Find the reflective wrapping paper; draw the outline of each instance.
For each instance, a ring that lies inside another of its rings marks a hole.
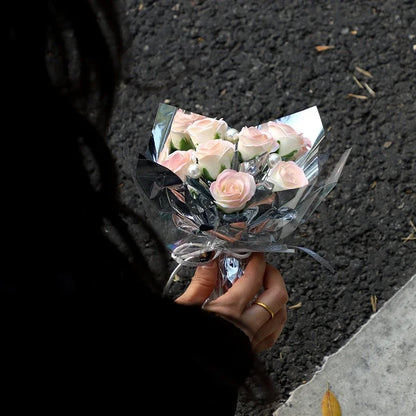
[[[244,160],[237,144],[244,131],[238,132],[220,119],[214,139],[220,138],[233,144],[233,149],[225,163],[230,165],[220,167],[250,174],[255,180],[255,192],[242,209],[230,213],[213,198],[211,183],[215,181],[192,150],[202,145],[198,142],[206,139],[206,130],[197,135],[194,128],[188,125],[187,130],[180,130],[185,119],[193,126],[204,124],[203,117],[166,104],[159,104],[151,136],[145,155],[140,155],[134,176],[147,205],[152,207],[158,218],[153,214],[149,218],[157,229],[161,230],[173,258],[178,264],[167,284],[167,291],[174,275],[181,266],[196,266],[218,258],[219,270],[218,284],[209,299],[214,299],[227,291],[241,275],[251,252],[292,253],[297,250],[303,251],[332,271],[331,264],[308,248],[290,246],[287,241],[300,224],[306,221],[337,183],[351,149],[346,150],[327,177],[321,178],[322,167],[328,157],[319,153],[319,146],[324,138],[324,130],[317,107],[312,107],[274,121],[291,133],[287,135],[290,141],[297,131],[307,145],[302,151],[291,151],[282,140],[278,141],[279,147]],[[290,160],[302,169],[308,185],[293,189],[277,189],[270,176],[271,169],[282,160]],[[178,175],[166,167],[161,165],[174,150],[189,151],[190,164],[185,171],[177,171]],[[261,133],[270,128],[267,122],[254,127]],[[289,153],[285,155],[280,154],[285,147]]]

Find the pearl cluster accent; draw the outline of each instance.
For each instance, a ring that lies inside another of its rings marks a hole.
[[[268,164],[270,168],[271,168],[277,165],[282,159],[279,155],[275,153],[271,153],[270,155],[269,153]]]

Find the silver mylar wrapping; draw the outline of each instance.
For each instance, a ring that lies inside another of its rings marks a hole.
[[[256,182],[256,192],[243,211],[227,214],[218,209],[209,190],[210,182],[202,177],[194,178],[187,176],[184,182],[171,171],[157,162],[167,142],[173,119],[178,108],[165,104],[160,104],[156,116],[150,140],[145,155],[140,155],[136,165],[135,179],[145,200],[144,204],[152,207],[154,214],[149,219],[165,240],[173,258],[178,264],[167,284],[167,290],[175,273],[182,266],[197,266],[218,257],[219,269],[219,279],[217,285],[209,299],[214,299],[227,291],[243,272],[247,259],[251,252],[293,253],[297,249],[305,252],[331,270],[332,266],[324,259],[308,248],[291,246],[286,243],[287,238],[295,231],[300,224],[306,221],[337,183],[351,149],[345,151],[330,174],[324,178],[320,177],[322,166],[328,157],[318,154],[319,146],[325,136],[318,109],[314,107],[274,120],[289,125],[309,139],[311,145],[310,150],[294,162],[303,169],[309,182],[307,186],[296,189],[272,192],[273,185],[267,181],[266,171],[269,155],[265,154],[246,162],[239,162],[236,154],[232,168],[252,174]]]

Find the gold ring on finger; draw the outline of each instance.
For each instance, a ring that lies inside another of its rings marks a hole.
[[[260,306],[266,310],[270,315],[273,320],[274,314],[274,313],[269,306],[268,306],[264,303],[263,302],[255,301],[254,304],[256,304]]]

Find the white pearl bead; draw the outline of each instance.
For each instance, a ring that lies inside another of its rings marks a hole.
[[[270,153],[268,160],[268,164],[271,168],[275,166],[282,160],[280,156],[278,154],[274,153],[272,153],[271,155]]]
[[[226,132],[226,140],[231,141],[229,142],[236,143],[238,140],[238,132],[236,129],[232,128],[228,128]]]
[[[194,179],[198,179],[201,176],[202,172],[202,171],[199,165],[195,164],[191,164],[188,168],[188,170],[187,172],[190,177]]]

